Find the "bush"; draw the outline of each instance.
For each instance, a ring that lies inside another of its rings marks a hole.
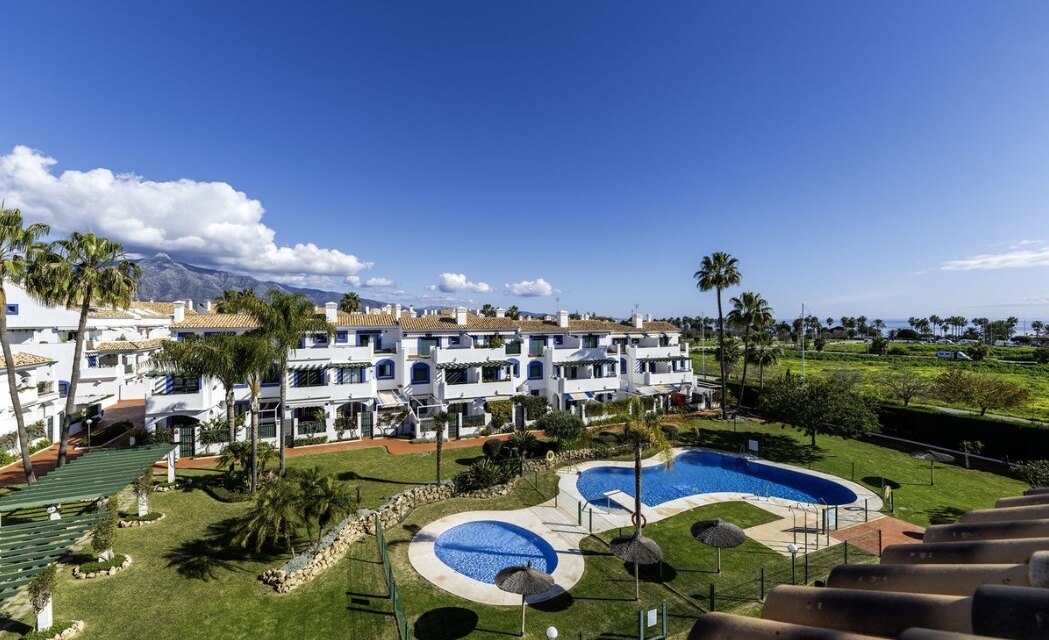
[[[499,464],[487,459],[482,459],[472,464],[469,470],[461,474],[460,481],[464,490],[479,490],[508,482],[515,474],[516,466],[509,464]]]
[[[232,503],[246,502],[252,499],[253,495],[249,492],[231,488],[220,482],[209,482],[203,484],[204,491],[213,498],[221,502]]]
[[[53,444],[50,440],[46,439],[29,446],[29,452],[32,456],[32,454],[47,448]]]
[[[499,458],[503,447],[503,442],[498,439],[489,439],[484,442],[482,446],[482,450],[486,458],[493,460]]]
[[[116,520],[110,516],[97,523],[92,531],[91,540],[91,546],[94,551],[101,553],[112,548],[116,536],[117,524]]]
[[[294,447],[322,444],[329,442],[327,436],[307,436],[294,439]]]
[[[30,602],[35,611],[42,611],[51,598],[57,585],[57,565],[53,563],[42,572],[33,578],[27,587],[27,591]]]
[[[1033,358],[1037,363],[1042,364],[1049,364],[1049,347],[1043,347],[1039,347],[1034,350]]]
[[[878,336],[873,338],[869,348],[869,353],[876,355],[884,355],[888,349],[888,342],[884,337]]]
[[[529,420],[536,420],[542,417],[548,411],[549,407],[547,400],[544,396],[518,395],[513,399],[516,404],[524,405],[527,412],[527,416]]]
[[[490,401],[486,403],[486,411],[491,414],[491,425],[493,429],[498,430],[511,421],[513,409],[513,402],[509,400],[499,400],[495,401]]]
[[[150,522],[158,519],[161,517],[161,513],[157,512],[150,512],[143,516],[139,516],[137,513],[127,514],[123,514],[121,517],[122,520],[130,522]]]
[[[965,349],[965,353],[974,361],[982,361],[989,355],[989,348],[983,344],[974,344]]]
[[[1012,467],[1022,480],[1032,487],[1045,487],[1049,486],[1049,460],[1035,460],[1016,464]]]
[[[667,440],[672,441],[676,440],[679,434],[679,430],[677,426],[673,424],[664,424],[660,426],[660,428]]]
[[[0,467],[2,467],[12,463],[16,461],[18,457],[10,453],[6,450],[0,450]]]
[[[585,429],[585,425],[580,417],[574,414],[562,411],[546,413],[536,423],[536,427],[542,430],[547,437],[555,438],[558,442],[573,441],[580,437]]]
[[[82,573],[92,573],[102,571],[107,571],[111,568],[122,565],[127,559],[125,555],[121,554],[114,554],[112,559],[105,561],[97,561],[93,560],[77,565]]]
[[[524,458],[535,456],[538,445],[538,440],[533,434],[526,432],[521,433],[514,433],[506,442],[505,448],[516,448]],[[509,455],[508,451],[503,455]]]

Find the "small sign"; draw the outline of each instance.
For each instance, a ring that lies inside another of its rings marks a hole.
[[[647,626],[652,627],[656,626],[657,622],[657,609],[652,609],[647,611]]]
[[[756,453],[759,449],[759,445],[758,441],[754,440],[748,440],[748,451]]]

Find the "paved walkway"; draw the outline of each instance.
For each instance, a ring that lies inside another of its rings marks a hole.
[[[849,542],[872,554],[880,554],[878,532],[881,532],[881,548],[895,544],[904,544],[921,543],[925,528],[888,516],[884,516],[866,523],[831,533],[831,538]]]

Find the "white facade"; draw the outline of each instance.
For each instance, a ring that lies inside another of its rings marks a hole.
[[[57,389],[53,362],[46,358],[16,351],[13,355],[16,363],[17,389],[25,426],[31,432],[30,445],[45,439],[55,440],[60,426],[61,403]],[[6,366],[0,356],[0,384],[3,390],[0,394],[0,436],[4,443],[1,448],[13,454],[19,454],[16,437],[17,425],[14,407],[8,385]]]

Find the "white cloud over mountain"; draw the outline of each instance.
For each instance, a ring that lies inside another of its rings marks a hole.
[[[121,242],[131,251],[163,251],[193,263],[257,273],[352,277],[373,265],[356,256],[310,243],[281,246],[275,240],[275,231],[262,222],[265,211],[261,203],[223,182],[203,182],[187,179],[157,182],[132,174],[115,174],[107,169],[52,171],[58,161],[26,146],[17,146],[10,154],[0,156],[0,196],[6,200],[5,206],[19,208],[28,220],[48,223],[57,232],[87,229]]]
[[[439,281],[436,285],[431,285],[427,288],[432,291],[438,291],[449,293],[464,291],[470,291],[478,293],[487,293],[492,291],[491,286],[483,282],[473,282],[469,280],[465,274],[459,274],[446,272],[439,275]]]
[[[553,287],[541,277],[534,280],[525,280],[515,283],[508,283],[504,285],[507,292],[512,295],[524,297],[533,297],[548,296],[553,293]]]

